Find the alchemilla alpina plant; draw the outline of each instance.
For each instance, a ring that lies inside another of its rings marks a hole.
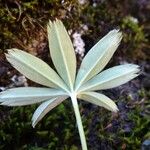
[[[95,45],[91,49],[85,56],[77,73],[76,72],[76,59],[74,49],[72,43],[66,30],[61,21],[57,20],[53,22],[49,22],[47,28],[50,53],[52,60],[57,72],[53,70],[50,66],[38,58],[32,55],[21,50],[15,49],[10,49],[6,55],[7,60],[11,63],[13,67],[23,74],[29,79],[47,87],[21,87],[17,88],[9,89],[0,93],[0,99],[1,105],[14,106],[20,106],[33,104],[42,102],[33,114],[32,121],[33,128],[49,111],[61,103],[69,97],[70,97],[72,102],[75,114],[82,146],[82,150],[87,150],[87,146],[84,132],[80,114],[77,99],[78,98],[103,107],[113,112],[117,112],[118,110],[117,106],[111,99],[104,95],[94,91],[112,88],[119,86],[125,83],[138,76],[139,70],[139,66],[132,64],[128,64],[116,66],[112,68],[102,71],[113,55],[117,48],[122,38],[122,34],[117,30],[112,30],[105,36]]]

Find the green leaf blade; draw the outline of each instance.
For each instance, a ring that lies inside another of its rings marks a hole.
[[[56,69],[59,74],[63,79],[69,87],[69,88],[73,88],[75,78],[76,70],[76,61],[75,52],[72,43],[68,34],[66,30],[61,21],[57,20],[53,23],[50,22],[48,26],[48,36],[50,51],[51,57],[52,55],[52,60]]]
[[[17,88],[9,89],[0,93],[0,99],[1,105],[15,106],[19,106],[28,105],[41,102],[49,99],[53,97],[62,96],[67,95],[64,91],[55,89],[45,88],[29,87],[19,87],[21,88]]]
[[[106,65],[109,61],[113,55],[117,48],[120,43],[120,42],[122,38],[122,33],[117,30],[112,30],[105,36],[96,44],[94,45],[84,58],[81,64],[79,71],[77,75],[76,82],[76,89],[77,89],[84,83],[100,72]]]
[[[56,88],[60,87],[64,89],[66,89],[66,87],[62,80],[57,74],[50,66],[40,59],[28,53],[21,50],[15,49],[10,49],[6,55],[7,60],[12,64],[12,66],[24,75],[29,79],[35,82],[45,86],[50,87]]]
[[[66,99],[69,97],[67,96],[63,96],[61,97],[57,97],[44,102],[37,108],[33,115],[32,120],[32,126],[35,127],[38,122],[51,110],[57,106],[61,103]]]
[[[79,90],[84,91],[98,90],[102,90],[107,89],[114,88],[121,85],[126,83],[139,75],[139,67],[138,65],[130,64],[124,64],[126,65],[121,65],[110,68],[105,70],[85,83]]]
[[[80,93],[78,96],[78,98],[79,98],[94,104],[105,108],[111,111],[116,112],[118,111],[117,105],[109,98],[106,96],[102,94],[95,92],[82,92],[84,93]]]

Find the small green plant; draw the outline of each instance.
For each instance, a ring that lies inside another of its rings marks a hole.
[[[77,98],[79,98],[92,103],[106,108],[111,111],[117,112],[118,110],[117,106],[111,99],[104,95],[93,91],[106,89],[113,88],[120,85],[125,83],[139,75],[138,74],[139,70],[137,65],[129,64],[121,65],[111,68],[99,73],[106,65],[116,50],[122,38],[122,34],[117,30],[112,30],[104,37],[89,51],[85,57],[82,62],[79,70],[76,77],[76,59],[74,49],[72,45],[71,41],[66,30],[61,21],[57,20],[52,23],[50,21],[47,27],[49,44],[51,57],[55,67],[56,67],[57,73],[48,65],[40,59],[25,52],[17,49],[10,49],[6,55],[7,60],[11,63],[14,68],[15,68],[31,80],[47,87],[43,88],[37,87],[24,87],[9,89],[5,91],[0,93],[0,99],[1,105],[14,106],[19,106],[28,105],[36,103],[43,102],[37,109],[34,113],[32,119],[32,126],[34,127],[48,112],[69,97],[71,98],[75,114],[82,146],[82,150],[87,150],[87,146],[84,132],[80,114],[78,105]]]

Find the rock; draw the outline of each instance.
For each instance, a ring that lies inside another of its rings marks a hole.
[[[150,139],[145,140],[142,144],[142,146],[141,150],[150,150]]]
[[[145,78],[144,79],[142,84],[144,85],[142,86],[148,89],[150,89],[150,76],[149,76]]]

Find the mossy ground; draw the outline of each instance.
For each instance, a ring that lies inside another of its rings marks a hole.
[[[80,4],[75,0],[68,1],[52,0],[27,0],[17,0],[15,1],[8,0],[0,2],[0,29],[0,87],[9,87],[12,82],[11,77],[19,73],[12,68],[6,61],[4,57],[4,52],[9,48],[16,47],[22,49],[40,57],[45,61],[51,64],[49,60],[46,30],[46,25],[49,19],[53,20],[57,18],[61,19],[64,23],[68,30],[72,29],[72,31],[80,31],[81,25],[83,24],[88,26],[88,30],[82,36],[86,46],[85,45],[86,52],[104,35],[111,29],[118,28],[123,32],[124,36],[123,40],[116,54],[108,65],[110,66],[119,64],[125,62],[129,62],[139,64],[142,70],[141,74],[138,78],[127,84],[118,88],[110,90],[104,92],[113,99],[115,99],[120,110],[118,114],[114,114],[96,106],[81,101],[80,106],[83,122],[85,128],[89,149],[94,150],[102,149],[103,150],[135,150],[140,149],[142,142],[146,139],[150,138],[150,117],[149,119],[150,111],[149,76],[149,70],[150,66],[148,63],[150,59],[149,52],[149,16],[148,14],[150,6],[147,0],[144,1],[140,0],[136,1],[124,0],[125,1],[117,0],[112,1],[102,0],[85,1],[85,4]],[[20,150],[44,150],[48,149],[53,150],[70,150],[80,149],[80,142],[74,115],[71,103],[69,99],[53,110],[39,123],[34,130],[31,126],[31,117],[37,105],[23,107],[9,108],[0,106],[0,149],[5,150],[9,149]],[[29,85],[35,86],[37,85],[28,80]]]

